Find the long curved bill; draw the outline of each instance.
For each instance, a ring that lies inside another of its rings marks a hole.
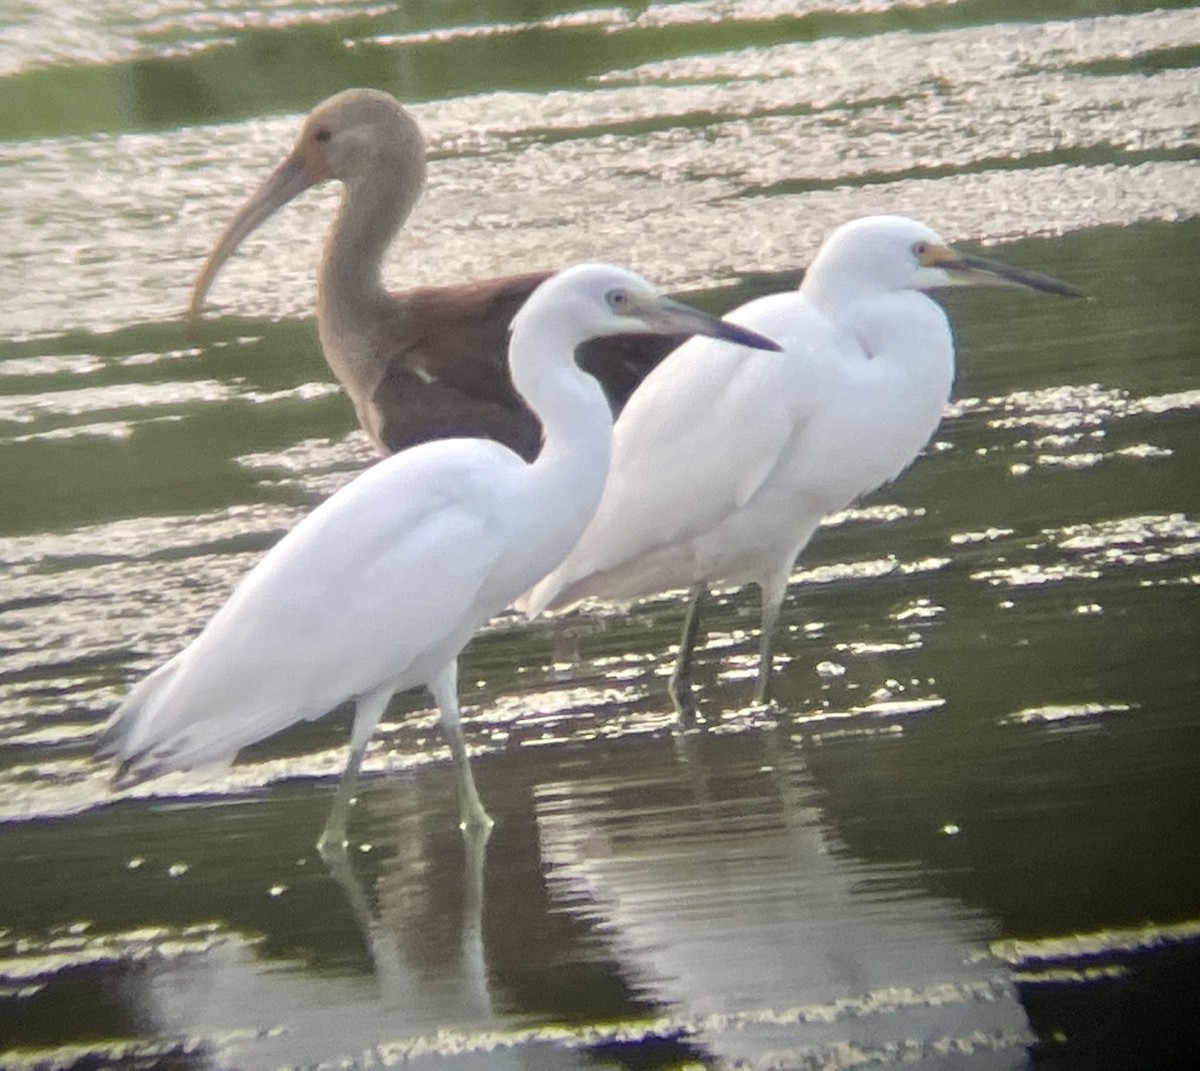
[[[1024,270],[1001,262],[977,256],[964,254],[947,246],[930,246],[922,260],[929,266],[941,268],[949,275],[952,283],[959,285],[985,285],[1017,287],[1066,297],[1079,298],[1087,296],[1084,292],[1069,284],[1042,273]]]
[[[279,209],[320,180],[312,171],[305,157],[296,151],[283,160],[243,206],[226,228],[204,264],[193,286],[188,313],[194,317],[199,314],[206,295],[220,269],[245,238]]]
[[[772,340],[753,331],[666,297],[639,299],[635,306],[628,310],[628,314],[644,322],[648,331],[661,334],[684,334],[703,335],[762,350],[781,352],[782,347]]]

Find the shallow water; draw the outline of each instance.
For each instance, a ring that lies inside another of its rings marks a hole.
[[[1195,1054],[1200,948],[1197,617],[1200,202],[1200,9],[1131,3],[701,2],[605,8],[545,3],[106,3],[65,8],[45,1],[0,8],[0,259],[0,1062],[5,1066],[344,1067],[1162,1067]],[[370,749],[348,872],[328,869],[311,850],[344,758],[346,711],[258,746],[227,774],[182,774],[115,796],[91,753],[99,727],[129,683],[181,647],[279,533],[370,459],[320,357],[310,319],[313,269],[336,192],[311,193],[257,233],[218,279],[202,324],[181,321],[192,277],[222,224],[291,142],[300,114],[329,92],[374,84],[410,103],[432,142],[429,189],[388,263],[396,286],[536,269],[588,256],[624,262],[714,310],[793,283],[824,232],[854,213],[897,210],[1089,291],[1087,303],[1002,291],[947,296],[961,351],[956,400],[930,451],[899,483],[828,523],[798,564],[779,645],[778,710],[750,706],[758,608],[752,590],[720,595],[699,672],[704,729],[677,733],[664,692],[683,606],[671,595],[619,612],[598,606],[553,625],[498,618],[462,660],[468,734],[482,794],[498,823],[484,854],[456,831],[453,779],[427,696],[399,696]]]

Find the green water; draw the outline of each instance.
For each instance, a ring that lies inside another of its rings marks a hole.
[[[1200,9],[1130,4],[759,3],[599,6],[552,3],[0,5],[0,623],[0,1065],[16,1067],[412,1066],[426,1068],[1160,1067],[1192,1063],[1200,957],[1198,660],[1200,232]],[[370,459],[347,400],[331,385],[310,320],[313,271],[336,192],[310,194],[263,228],[225,269],[199,325],[181,320],[191,281],[220,227],[289,145],[302,112],[346,85],[378,85],[412,105],[431,142],[430,188],[388,261],[395,285],[447,282],[600,257],[626,264],[718,311],[793,282],[825,232],[855,213],[901,210],[1014,263],[1070,280],[1092,296],[1081,303],[999,291],[948,295],[960,351],[955,403],[929,451],[900,481],[822,529],[797,566],[778,645],[777,710],[750,707],[758,615],[754,591],[721,593],[698,671],[704,731],[678,734],[664,690],[683,609],[678,596],[531,625],[501,617],[465,654],[461,677],[480,790],[498,824],[483,856],[458,834],[452,772],[426,695],[397,697],[367,756],[368,778],[351,822],[352,872],[330,871],[311,848],[330,804],[350,721],[346,710],[255,747],[229,775],[193,773],[115,797],[91,748],[127,685],[183,646],[277,535]]]

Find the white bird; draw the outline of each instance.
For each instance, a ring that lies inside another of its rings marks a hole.
[[[558,274],[539,288],[513,320],[510,361],[514,383],[544,425],[544,446],[532,464],[494,440],[459,438],[427,442],[381,461],[315,509],[258,563],[192,644],[135,686],[108,723],[99,749],[120,759],[117,783],[135,783],[166,772],[207,763],[230,762],[241,748],[303,720],[313,720],[348,699],[356,704],[349,760],[318,847],[335,850],[345,843],[348,808],[366,746],[393,693],[426,684],[435,698],[456,765],[463,826],[491,826],[476,790],[461,730],[457,691],[457,656],[483,622],[509,604],[562,558],[581,534],[602,493],[609,459],[611,411],[599,383],[575,365],[574,349],[588,338],[612,333],[697,331],[748,346],[773,347],[767,339],[660,296],[638,275],[607,265],[581,265]]]
[[[923,290],[960,284],[1012,285],[1077,297],[1080,292],[1046,276],[959,254],[926,225],[903,217],[874,216],[841,225],[823,244],[798,290],[750,301],[726,317],[780,342],[784,355],[749,354],[744,361],[697,338],[687,341],[653,369],[634,394],[614,427],[612,461],[603,499],[585,533],[566,559],[518,603],[530,614],[568,607],[587,597],[621,603],[673,589],[690,589],[691,600],[670,691],[679,713],[694,714],[689,671],[701,599],[708,586],[756,583],[762,591],[762,622],[756,700],[768,700],[771,641],[793,565],[823,518],[899,475],[925,447],[941,420],[954,378],[954,345],[946,314]]]

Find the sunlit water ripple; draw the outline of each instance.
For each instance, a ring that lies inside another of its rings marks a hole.
[[[151,3],[65,6],[36,0],[0,17],[4,263],[0,287],[0,824],[11,869],[0,931],[0,1026],[21,1042],[0,1060],[6,1066],[527,1066],[610,1066],[613,1052],[661,1052],[672,1067],[839,1067],[938,1062],[997,1069],[1064,1053],[1080,1066],[1183,1051],[1163,975],[1194,962],[1200,905],[1181,865],[1196,849],[1195,731],[1184,716],[1196,690],[1197,500],[1195,255],[1200,198],[1200,8],[1143,11],[1117,4],[991,23],[985,5],[864,0],[702,2],[479,12],[477,5]],[[625,263],[718,309],[790,284],[835,220],[870,211],[900,211],[1086,288],[1093,300],[1071,304],[1012,293],[949,300],[960,343],[959,388],[933,445],[898,485],[829,520],[795,571],[779,642],[777,708],[749,705],[758,627],[754,593],[717,592],[701,657],[702,732],[681,735],[664,695],[682,612],[678,592],[628,607],[589,606],[550,625],[502,614],[463,659],[465,714],[484,794],[499,819],[486,866],[487,910],[470,911],[444,743],[425,695],[397,699],[371,745],[354,833],[369,903],[308,851],[344,759],[344,714],[254,750],[230,770],[194,771],[114,794],[91,752],[101,725],[130,682],[181,648],[282,531],[371,460],[366,442],[318,356],[310,325],[314,267],[337,192],[312,193],[258,232],[220,276],[205,323],[180,321],[193,275],[219,229],[292,141],[301,110],[348,80],[387,85],[409,101],[431,144],[430,187],[389,258],[396,286],[445,282],[603,257]],[[230,57],[254,69],[245,41],[280,49],[294,85],[281,93],[271,72],[225,96]],[[117,987],[126,1004],[89,1035],[62,1008],[109,1005]],[[1135,1002],[1083,1022],[1069,1016],[1080,994],[1102,1004],[1108,993]],[[32,104],[54,83],[76,110],[55,116]]]

